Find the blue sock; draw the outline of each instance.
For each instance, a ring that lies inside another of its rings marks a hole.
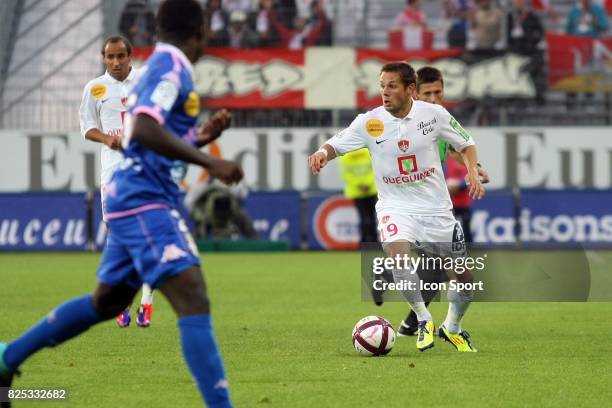
[[[221,357],[214,338],[210,315],[202,315],[185,316],[178,321],[184,357],[206,403],[211,408],[232,408],[228,389]]]
[[[30,356],[44,347],[53,347],[85,331],[91,326],[103,320],[94,307],[91,295],[87,295],[67,302],[59,306],[43,319],[20,337],[8,344],[3,355],[5,365],[9,370],[14,371]]]

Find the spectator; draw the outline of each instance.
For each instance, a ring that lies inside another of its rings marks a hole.
[[[208,32],[207,36],[208,40],[208,46],[213,47],[225,47],[229,45],[229,35],[228,31],[229,19],[228,13],[222,8],[221,0],[208,0],[205,11],[206,15]]]
[[[135,47],[143,47],[152,46],[155,42],[155,16],[150,7],[148,0],[129,0],[126,4],[121,15],[119,25],[119,30],[129,41]]]
[[[257,40],[259,47],[275,47],[280,45],[280,40],[279,35],[274,28],[270,20],[270,14],[273,9],[273,0],[259,0],[258,10],[252,13],[250,17],[251,27],[257,33]]]
[[[544,29],[539,18],[527,5],[527,0],[513,0],[513,7],[507,16],[507,34],[508,48],[514,52],[525,55],[533,55],[539,52],[538,45],[543,39],[545,34]]]
[[[418,26],[424,29],[426,28],[426,17],[425,13],[421,9],[421,0],[407,0],[407,4],[403,11],[394,19],[393,26],[396,28],[402,28],[406,26]]]
[[[315,0],[295,0],[297,15],[301,17],[307,18],[307,19],[311,17],[311,12],[313,4],[317,1]]]
[[[478,0],[476,7],[470,15],[470,19],[471,27],[474,33],[475,41],[475,47],[476,51],[481,51],[488,52],[494,49],[496,45],[501,38],[501,26],[503,15],[500,9],[490,0]]]
[[[224,10],[230,14],[235,11],[242,11],[246,15],[252,11],[253,11],[252,4],[253,6],[253,0],[223,0],[222,4]]]
[[[447,35],[448,47],[459,48],[465,48],[467,40],[467,31],[468,25],[467,18],[474,5],[473,0],[445,0],[443,7],[446,18],[452,20]]]
[[[566,32],[572,35],[590,37],[598,37],[608,30],[608,21],[606,13],[602,5],[594,4],[592,0],[581,0],[579,4],[574,5],[570,11],[568,17]]]
[[[332,46],[332,24],[327,15],[325,8],[325,0],[316,0],[311,3],[311,9],[310,16],[307,22],[312,26],[316,27],[318,26],[322,26],[321,32],[315,44],[315,45],[320,46]]]
[[[268,10],[268,17],[270,22],[280,37],[282,46],[291,49],[301,49],[308,46],[313,46],[317,44],[322,32],[328,23],[328,21],[322,8],[318,8],[318,23],[308,24],[308,21],[302,17],[296,16],[293,21],[293,26],[291,30],[282,24],[278,16],[274,10]]]
[[[544,96],[546,92],[546,78],[543,70],[544,62],[543,54],[539,46],[544,38],[545,31],[538,16],[527,6],[527,0],[513,0],[513,7],[507,16],[507,37],[508,49],[513,52],[519,54],[524,55],[529,57],[529,62],[524,68],[530,74],[536,89],[536,101],[540,104],[544,104]]]
[[[236,10],[231,13],[230,19],[229,40],[229,47],[234,48],[241,48],[246,49],[257,48],[257,35],[250,29],[246,23],[247,17],[243,11],[239,10]]]
[[[286,26],[290,25],[294,20],[297,15],[297,8],[295,0],[274,0],[274,8],[280,21]]]

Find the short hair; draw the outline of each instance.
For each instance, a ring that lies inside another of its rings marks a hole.
[[[105,40],[102,46],[101,54],[104,56],[105,54],[105,49],[108,44],[112,43],[123,42],[126,48],[128,56],[132,56],[132,49],[133,49],[132,45],[128,39],[124,37],[119,35],[114,35],[116,36],[111,36],[105,39]]]
[[[420,68],[417,72],[417,90],[423,84],[431,83],[439,81],[444,85],[442,74],[440,70],[431,66],[427,66]]]
[[[416,84],[416,75],[414,70],[412,66],[405,62],[398,61],[394,62],[386,63],[381,69],[381,73],[386,72],[396,72],[400,74],[400,78],[405,87],[407,87],[412,84]]]
[[[182,42],[194,37],[198,37],[201,35],[204,18],[203,10],[199,3],[195,0],[165,0],[160,5],[156,18],[158,34],[161,40],[166,40],[170,39]]]

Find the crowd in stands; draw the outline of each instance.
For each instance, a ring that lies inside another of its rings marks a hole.
[[[496,0],[443,0],[443,18],[448,28],[446,32],[446,41],[449,47],[458,48],[467,48],[470,35],[474,39],[470,48],[476,51],[488,51],[504,47],[523,54],[532,54],[544,37],[545,31],[541,18],[550,18],[556,21],[558,17],[552,4],[546,0],[512,0],[505,13]],[[579,36],[596,37],[605,35],[609,28],[607,12],[612,13],[612,0],[577,0],[567,17],[566,33]],[[408,27],[428,29],[428,17],[423,9],[421,0],[407,0],[405,8],[397,16],[394,21],[394,29],[402,30]]]
[[[443,25],[446,29],[446,46],[454,48],[468,48],[478,53],[504,48],[523,54],[533,54],[543,39],[545,32],[542,20],[547,18],[555,22],[560,18],[551,0],[510,0],[508,7],[502,8],[496,0],[441,0],[441,15],[428,16],[424,9],[422,0],[406,0],[406,7],[394,18],[391,30],[405,30],[414,29],[428,31]],[[300,49],[304,47],[332,45],[333,22],[329,12],[335,0],[202,0],[207,16],[209,43],[211,47],[250,48],[277,48]],[[605,36],[609,29],[607,13],[612,13],[612,0],[577,0],[568,15],[564,16],[566,23],[565,32],[572,35],[594,37]],[[128,0],[121,17],[119,25],[120,31],[129,38],[136,47],[152,45],[155,41],[154,28],[154,14],[152,0]]]
[[[309,46],[324,46],[332,44],[332,24],[325,7],[325,0],[204,0],[204,5],[208,30],[208,46],[215,47],[244,48],[279,48],[299,49]],[[119,25],[120,32],[133,42],[134,46],[149,46],[154,44],[154,13],[149,0],[128,0],[121,17]]]

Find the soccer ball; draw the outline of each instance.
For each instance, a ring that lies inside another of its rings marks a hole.
[[[395,331],[391,324],[384,318],[376,316],[367,316],[358,321],[353,330],[352,335],[353,344],[358,353],[365,356],[380,356],[388,354],[394,346],[396,335]]]

